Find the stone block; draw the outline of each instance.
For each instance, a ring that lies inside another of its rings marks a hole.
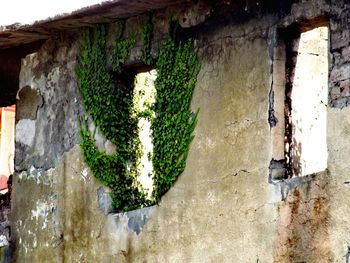
[[[334,67],[331,71],[330,76],[330,82],[333,83],[338,83],[341,81],[345,80],[350,79],[350,63],[348,64],[342,64],[344,65]]]
[[[100,187],[97,191],[98,202],[100,210],[106,215],[107,215],[113,211],[112,200],[109,192],[111,191],[105,187]]]
[[[350,62],[350,43],[349,41],[349,46],[346,47],[342,49],[342,58],[344,62]]]
[[[115,214],[113,215],[116,226],[119,228],[125,229],[126,228],[130,231],[135,233],[138,235],[141,231],[143,227],[146,223],[154,211],[156,207],[154,206],[150,206],[152,207],[148,207],[131,211],[126,213],[121,213]],[[123,226],[126,222],[127,226]]]
[[[341,96],[346,97],[350,97],[350,79],[349,79],[342,81],[339,83],[340,85]]]
[[[340,87],[337,86],[332,88],[330,93],[332,101],[333,100],[334,100],[338,99],[341,95]]]
[[[331,32],[331,50],[334,50],[342,48],[348,46],[350,42],[350,29],[346,30],[336,31]]]

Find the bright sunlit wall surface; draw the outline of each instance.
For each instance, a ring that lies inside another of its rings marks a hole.
[[[326,138],[327,122],[328,82],[328,27],[319,27],[300,34],[300,37],[294,79],[291,94],[291,120],[293,135],[291,147],[291,161],[294,175],[306,175],[322,171],[327,168],[327,143]]]
[[[138,121],[138,135],[139,137],[142,155],[141,155],[137,165],[139,175],[138,180],[144,189],[149,199],[151,197],[153,190],[153,178],[154,174],[152,160],[153,149],[152,134],[151,123],[150,118],[156,117],[155,116],[151,106],[155,103],[156,90],[154,85],[157,75],[156,69],[150,71],[137,74],[135,78],[134,93],[134,109],[136,114],[141,115],[145,115],[144,117],[140,117]],[[141,114],[146,113],[148,114]],[[147,117],[145,116],[150,115]]]

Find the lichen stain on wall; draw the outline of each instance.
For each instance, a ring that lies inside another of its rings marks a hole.
[[[57,183],[56,189],[58,190],[60,214],[59,212],[59,221],[61,226],[62,244],[62,257],[68,262],[89,262],[98,261],[100,250],[105,253],[103,248],[104,242],[100,239],[101,235],[101,229],[104,223],[105,217],[98,208],[97,198],[97,191],[100,186],[93,177],[90,172],[83,174],[86,170],[81,151],[78,145],[64,155],[56,169],[56,177],[61,178]]]
[[[109,250],[109,243],[108,231],[103,232],[108,234],[104,236],[100,235],[106,223],[106,216],[102,214],[98,208],[97,191],[100,186],[88,170],[87,174],[80,148],[76,146],[61,157],[56,167],[45,172],[32,169],[29,175],[25,172],[16,178],[15,184],[25,188],[19,192],[14,190],[14,200],[13,217],[17,219],[14,223],[14,241],[18,246],[14,258],[14,262],[61,262],[65,260],[69,262],[111,262],[109,256],[115,252]],[[35,196],[36,198],[27,198],[27,196]]]
[[[12,204],[12,218],[16,218],[12,225],[13,237],[13,241],[17,248],[13,258],[13,262],[30,262],[30,260],[46,260],[53,259],[58,256],[56,244],[60,237],[56,229],[55,223],[58,219],[55,212],[57,208],[57,196],[52,193],[51,185],[44,183],[49,180],[48,173],[41,170],[32,169],[28,172],[23,172],[14,178],[14,186]],[[21,187],[19,190],[19,184]]]

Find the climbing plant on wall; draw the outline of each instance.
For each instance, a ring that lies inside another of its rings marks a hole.
[[[152,159],[155,173],[154,178],[154,188],[153,195],[156,201],[172,186],[177,178],[184,170],[187,156],[190,144],[193,139],[192,133],[196,125],[198,112],[194,115],[190,109],[190,105],[194,88],[196,83],[196,78],[199,68],[197,64],[197,53],[193,49],[193,45],[192,40],[182,43],[176,43],[173,37],[169,36],[163,43],[160,50],[156,66],[157,70],[157,78],[155,83],[156,93],[156,98],[154,106],[155,117],[152,121],[152,125],[154,149]]]
[[[81,145],[84,154],[85,160],[95,176],[100,182],[112,190],[111,195],[115,209],[119,211],[126,211],[156,203],[160,198],[174,183],[185,167],[189,146],[193,138],[192,133],[196,124],[198,111],[195,115],[190,111],[190,104],[199,68],[197,61],[197,53],[194,49],[192,40],[178,43],[171,33],[162,43],[156,63],[157,77],[155,84],[156,92],[156,101],[152,107],[156,116],[150,117],[151,121],[153,142],[154,148],[152,158],[154,169],[154,191],[151,199],[147,199],[145,194],[137,179],[138,174],[137,167],[138,158],[141,154],[137,125],[139,116],[133,108],[133,81],[122,79],[123,71],[123,66],[136,42],[136,34],[124,37],[125,22],[121,22],[113,47],[110,60],[115,74],[111,74],[106,70],[107,64],[106,41],[107,35],[105,26],[100,26],[90,29],[86,29],[83,33],[78,65],[76,70],[83,103],[87,113],[92,119],[95,126],[94,130],[90,131],[86,120],[79,122],[82,140]],[[150,64],[154,61],[151,56],[151,41],[153,33],[153,16],[149,16],[146,25],[142,28],[141,41],[143,45],[142,50],[142,58],[145,64]],[[95,145],[94,137],[97,129],[116,146],[116,151],[112,154],[101,152]]]
[[[76,70],[83,103],[88,115],[92,118],[95,125],[102,133],[106,138],[116,145],[116,151],[113,155],[108,155],[104,152],[100,152],[95,145],[93,136],[88,129],[86,122],[80,125],[82,139],[81,146],[84,153],[85,160],[98,180],[112,190],[112,198],[114,207],[118,210],[128,210],[137,208],[147,203],[145,199],[145,195],[135,179],[136,175],[136,167],[135,163],[137,158],[138,143],[137,134],[137,120],[132,113],[132,88],[129,83],[121,82],[115,82],[112,76],[106,69],[106,30],[104,26],[100,26],[90,29],[86,29],[83,33],[83,45],[80,51],[79,64]]]
[[[113,47],[111,57],[111,63],[113,67],[113,70],[117,72],[117,73],[121,73],[122,71],[122,67],[125,63],[129,56],[131,50],[134,46],[136,41],[135,38],[136,33],[134,33],[130,36],[124,36],[126,24],[126,20],[123,20],[116,24],[117,28],[117,35],[115,39],[114,37],[112,41]]]
[[[149,14],[146,22],[141,29],[141,41],[142,45],[141,50],[141,56],[143,61],[146,65],[150,65],[153,63],[153,59],[151,55],[151,46],[153,34],[154,25],[153,24],[153,13]]]

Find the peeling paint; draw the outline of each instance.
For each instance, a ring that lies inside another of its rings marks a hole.
[[[21,143],[27,146],[32,146],[33,142],[34,142],[34,138],[36,134],[36,122],[35,120],[25,119],[21,119],[16,125],[16,135],[15,137],[17,142]]]
[[[39,221],[39,217],[40,218],[43,220],[41,229],[42,228],[43,229],[47,228],[48,224],[49,218],[48,218],[53,207],[54,207],[53,204],[50,204],[46,202],[42,202],[38,201],[35,209],[31,211],[31,219],[34,219],[34,217],[36,221]]]
[[[80,174],[80,175],[84,182],[88,180],[88,168],[85,168]]]

